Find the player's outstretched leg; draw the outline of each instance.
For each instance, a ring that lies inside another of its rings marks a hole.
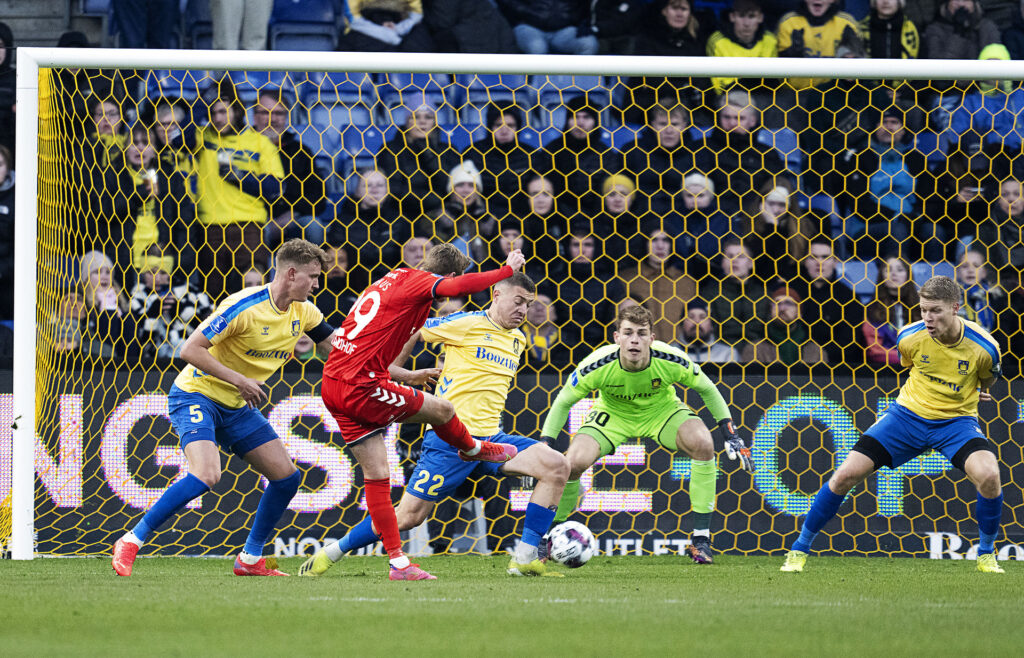
[[[563,577],[563,574],[548,570],[546,564],[540,559],[538,547],[556,515],[557,502],[560,498],[570,472],[569,459],[543,444],[537,444],[528,447],[502,469],[503,473],[526,475],[536,478],[536,484],[525,514],[523,534],[506,571],[512,576],[546,576]]]
[[[1005,573],[1004,569],[996,561],[994,544],[999,532],[1003,502],[998,465],[993,453],[988,450],[977,450],[967,457],[963,469],[977,488],[975,516],[979,529],[979,541],[976,569],[984,573]]]
[[[454,406],[447,400],[439,398],[424,392],[422,405],[419,411],[405,420],[406,423],[427,423],[431,425],[435,433],[446,443],[458,449],[460,457],[465,461],[483,461],[497,463],[507,462],[516,456],[517,449],[511,445],[478,440],[471,436],[468,430],[455,413]]]
[[[368,516],[358,523],[341,539],[319,550],[299,567],[298,575],[312,577],[322,575],[347,552],[375,544],[380,538],[374,529],[372,518]],[[399,531],[408,530],[421,524],[429,514],[433,506],[433,502],[423,500],[405,493],[396,512]],[[432,580],[437,579],[414,563],[404,570],[392,569],[389,575],[390,580]]]
[[[190,464],[202,464],[196,458],[198,453],[202,452],[202,448],[196,447],[196,443],[207,443],[216,458],[217,469],[210,468],[203,471],[197,468],[206,480],[201,479],[191,472],[167,489],[133,529],[116,541],[112,553],[112,568],[118,576],[131,576],[137,553],[153,531],[182,509],[192,500],[206,493],[219,480],[219,457],[216,446],[213,442],[200,441],[191,443],[186,446],[186,454],[189,458]]]
[[[801,572],[814,539],[827,522],[836,515],[847,493],[877,468],[875,460],[856,449],[863,444],[859,441],[830,479],[817,493],[804,520],[800,536],[792,546],[780,571],[789,572]]]

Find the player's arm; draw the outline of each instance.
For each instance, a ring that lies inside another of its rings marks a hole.
[[[191,365],[204,372],[230,384],[235,386],[243,400],[251,407],[256,407],[267,400],[267,395],[262,387],[262,382],[244,376],[218,361],[208,350],[214,345],[201,331],[195,331],[187,338],[180,352],[180,356]]]
[[[578,371],[574,371],[567,382],[563,386],[550,408],[540,433],[543,441],[550,443],[557,438],[565,425],[572,407],[578,402],[592,392],[593,388],[589,385],[585,377],[580,379]]]
[[[749,472],[754,472],[756,467],[752,459],[751,450],[739,436],[736,432],[728,405],[715,384],[699,368],[695,363],[688,368],[690,381],[684,383],[699,394],[716,422],[728,457],[732,460],[739,460],[743,469]]]
[[[407,362],[415,345],[420,339],[420,332],[416,331],[404,345],[402,350],[389,367],[389,375],[394,381],[408,385],[417,386],[436,384],[437,378],[441,372],[441,368],[432,368],[413,370],[406,369],[403,364]]]
[[[332,342],[335,329],[325,321],[321,320],[319,324],[313,328],[305,332],[308,337],[316,344],[316,352],[319,357],[324,358],[328,356],[332,348]]]
[[[473,294],[487,289],[498,282],[507,278],[519,271],[525,262],[525,258],[518,248],[509,254],[505,265],[500,268],[484,272],[470,273],[448,278],[440,279],[434,286],[434,297],[452,297]]]

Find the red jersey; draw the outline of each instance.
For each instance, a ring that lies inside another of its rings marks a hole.
[[[445,279],[439,275],[417,269],[399,268],[388,273],[369,286],[356,301],[332,340],[333,349],[323,370],[324,375],[336,379],[365,379],[371,371],[375,377],[388,377],[388,369],[411,336],[422,327],[429,314],[437,285]]]

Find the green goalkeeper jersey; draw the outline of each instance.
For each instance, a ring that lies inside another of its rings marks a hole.
[[[619,357],[620,348],[615,344],[601,347],[583,360],[560,391],[547,416],[540,435],[545,438],[555,438],[564,426],[572,406],[595,391],[599,393],[598,404],[614,415],[622,417],[640,417],[669,405],[675,406],[680,403],[674,385],[679,384],[696,391],[701,397],[716,421],[727,420],[731,417],[727,404],[712,381],[683,352],[660,341],[653,341],[651,348],[651,359],[648,368],[635,372],[626,371],[621,365]]]

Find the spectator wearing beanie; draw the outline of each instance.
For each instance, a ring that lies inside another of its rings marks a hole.
[[[525,176],[532,169],[535,148],[518,140],[519,131],[525,127],[525,117],[523,111],[516,104],[499,106],[492,103],[487,106],[485,116],[487,134],[472,144],[462,156],[472,161],[480,172],[482,183],[489,204],[495,211],[508,209],[515,196],[525,188]]]
[[[707,302],[701,299],[694,299],[687,303],[686,313],[676,334],[675,345],[685,352],[690,360],[696,363],[724,363],[741,361],[741,354],[737,349],[719,340],[715,319],[711,318]]]

